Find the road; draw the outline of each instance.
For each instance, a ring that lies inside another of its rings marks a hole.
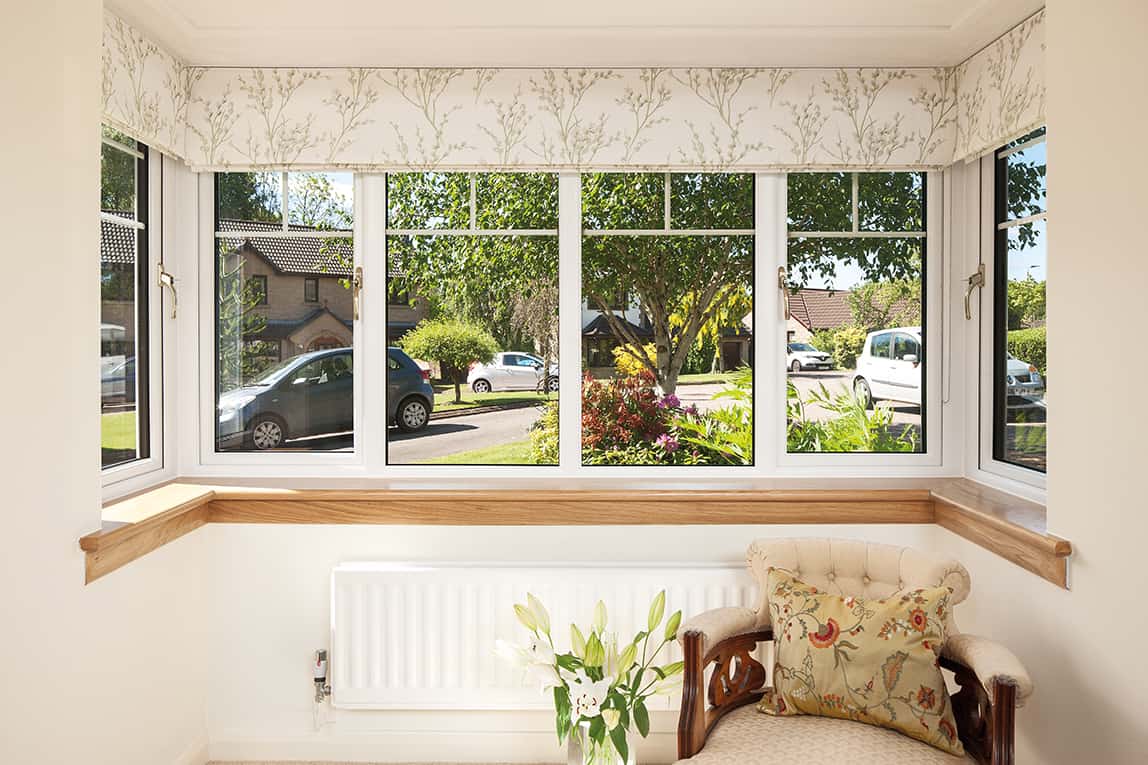
[[[431,420],[424,431],[411,434],[404,433],[393,427],[388,429],[388,464],[417,464],[437,457],[519,441],[528,438],[531,426],[541,414],[541,408],[531,406],[520,408]]]

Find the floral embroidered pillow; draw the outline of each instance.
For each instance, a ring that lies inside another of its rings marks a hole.
[[[939,661],[951,591],[947,586],[907,591],[884,600],[843,597],[820,591],[780,569],[770,569],[767,582],[774,638],[774,683],[757,707],[761,712],[777,715],[809,714],[848,719],[894,729],[952,754],[963,754]]]

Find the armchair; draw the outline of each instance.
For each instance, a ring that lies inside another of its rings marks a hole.
[[[885,598],[905,588],[946,585],[952,589],[954,606],[966,599],[970,589],[970,575],[960,563],[907,548],[853,541],[822,539],[760,540],[751,543],[747,553],[748,565],[762,587],[758,608],[722,608],[704,612],[684,622],[678,634],[684,655],[683,695],[678,730],[679,761],[693,765],[779,765],[807,761],[814,755],[848,756],[851,763],[953,763],[961,760],[895,732],[853,722],[811,716],[777,717],[760,714],[750,705],[760,700],[767,678],[766,667],[753,655],[760,644],[772,641],[765,577],[770,566],[787,569],[803,580],[828,592],[867,598]],[[1033,685],[1021,662],[1007,649],[987,638],[959,633],[951,618],[940,664],[952,673],[959,689],[950,699],[967,760],[982,765],[1014,765],[1014,712],[1032,693]]]

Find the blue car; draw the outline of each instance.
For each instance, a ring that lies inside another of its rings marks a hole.
[[[349,347],[301,354],[270,368],[251,384],[223,393],[219,399],[217,436],[220,449],[247,449],[264,450],[282,447],[288,439],[353,431],[354,426],[353,371],[353,354]]]
[[[407,354],[397,347],[389,347],[387,353],[387,386],[388,422],[395,425],[404,432],[416,432],[426,427],[434,405],[434,391],[429,382],[429,372],[421,369]]]

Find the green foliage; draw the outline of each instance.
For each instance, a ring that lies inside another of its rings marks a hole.
[[[442,319],[438,320],[424,320],[402,338],[400,345],[405,352],[414,358],[439,362],[444,375],[452,377],[455,387],[455,403],[461,402],[461,385],[471,363],[489,363],[499,350],[498,342],[480,327],[456,320]]]
[[[731,379],[732,387],[716,394],[714,398],[730,399],[733,404],[702,414],[683,413],[674,421],[680,442],[696,447],[701,454],[707,456],[706,464],[743,465],[753,465],[753,422],[752,371],[746,366],[736,371]]]
[[[1046,316],[1046,281],[1036,281],[1030,273],[1022,280],[1009,280],[1007,286],[1008,330],[1016,330],[1043,326]]]
[[[254,309],[261,302],[262,292],[257,283],[244,277],[242,256],[232,252],[222,252],[218,255],[217,308],[217,370],[219,390],[224,391],[245,385],[276,361],[274,343],[254,339],[266,328],[266,318]]]
[[[648,367],[639,360],[630,346],[626,345],[621,345],[614,348],[612,352],[614,358],[616,375],[623,378],[637,376],[647,371]],[[655,346],[651,343],[642,347],[639,352],[646,357],[649,363],[654,363],[656,356]]]
[[[1018,359],[1026,362],[1037,367],[1042,377],[1047,379],[1047,362],[1046,331],[1045,327],[1015,330],[1007,332],[1006,343],[1008,352]]]
[[[690,348],[681,370],[681,375],[696,374],[708,374],[714,369],[717,349],[717,343],[710,337],[706,336],[704,329],[702,333]]]
[[[833,397],[823,385],[804,402],[791,382],[787,391],[787,446],[790,453],[813,452],[912,452],[917,450],[916,435],[909,429],[897,435],[892,427],[892,412],[878,406],[868,412],[854,396],[846,392]],[[820,421],[807,416],[806,405],[814,404],[836,415],[827,421]]]
[[[532,460],[533,464],[552,465],[557,465],[559,461],[559,403],[556,399],[544,405],[542,414],[532,430],[530,440]]]
[[[850,291],[848,298],[854,325],[864,328],[868,332],[900,326],[918,326],[921,321],[921,279],[900,279],[891,281],[867,282],[858,285]]]
[[[279,187],[279,177],[278,173],[254,172],[246,173],[217,173],[215,177],[218,210],[221,217],[243,220],[271,222],[281,220],[281,201]]]
[[[833,348],[832,353],[835,365],[840,369],[855,369],[857,358],[863,350],[867,332],[865,328],[853,325],[848,325],[833,331]]]

